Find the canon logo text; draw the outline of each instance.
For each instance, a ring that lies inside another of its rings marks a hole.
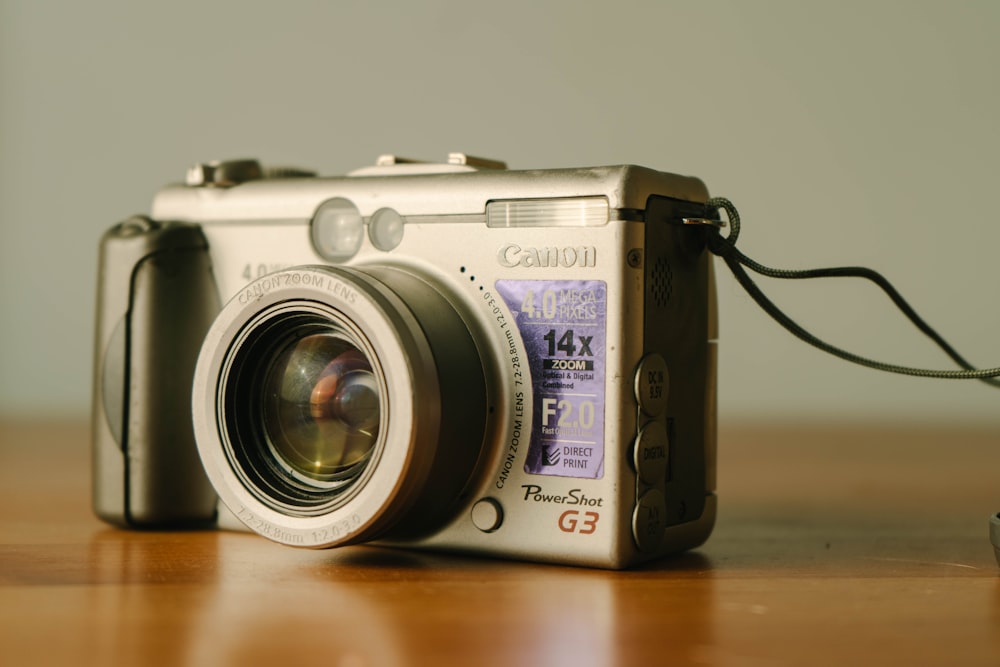
[[[531,268],[538,267],[596,267],[597,248],[593,246],[563,247],[530,247],[524,248],[512,242],[503,246],[498,250],[497,259],[500,265],[507,268],[518,266]]]

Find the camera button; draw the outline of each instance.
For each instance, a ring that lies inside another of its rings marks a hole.
[[[633,514],[632,526],[634,540],[639,550],[643,552],[650,552],[658,549],[662,541],[665,528],[666,512],[666,506],[664,496],[659,490],[652,489],[641,495]]]
[[[635,393],[639,406],[646,415],[655,417],[663,413],[666,408],[669,384],[669,374],[666,362],[660,354],[652,353],[642,359],[636,371],[635,382]]]
[[[471,518],[474,525],[480,530],[487,533],[493,532],[499,528],[503,520],[503,511],[502,507],[498,501],[492,498],[484,498],[476,502],[471,511]]]
[[[634,468],[641,481],[649,485],[663,484],[666,479],[669,460],[669,440],[667,432],[662,423],[658,421],[648,423],[642,427],[635,441],[633,456]]]
[[[263,178],[263,171],[259,161],[250,159],[217,161],[197,164],[188,169],[185,181],[187,186],[196,187],[231,187],[246,182]]]
[[[120,238],[126,238],[136,236],[154,231],[160,227],[159,223],[144,216],[133,216],[128,219],[120,223],[113,228],[113,234]]]

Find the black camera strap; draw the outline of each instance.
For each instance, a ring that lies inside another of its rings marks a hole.
[[[736,246],[740,230],[740,218],[735,206],[725,198],[712,198],[707,203],[711,213],[717,215],[720,210],[725,211],[730,227],[730,233],[724,237],[719,233],[718,218],[710,216],[705,220],[685,219],[687,223],[709,223],[708,248],[726,263],[738,281],[759,306],[785,329],[805,342],[844,360],[878,370],[913,376],[946,379],[976,379],[1000,388],[1000,368],[977,369],[968,362],[945,340],[921,318],[889,281],[876,271],[863,267],[838,267],[803,270],[784,270],[767,267],[744,255]],[[933,370],[894,365],[862,357],[825,342],[806,330],[786,314],[766,296],[747,272],[745,267],[765,277],[786,279],[839,278],[845,277],[865,279],[877,285],[921,332],[927,336],[964,370]]]

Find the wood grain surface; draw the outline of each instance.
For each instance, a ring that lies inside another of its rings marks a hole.
[[[325,665],[329,667],[380,665],[1000,665],[1000,572],[988,540],[987,516],[1000,509],[1000,431],[957,427],[723,425],[720,436],[719,521],[712,538],[699,550],[634,571],[612,572],[457,557],[371,547],[310,551],[282,547],[254,535],[217,532],[128,532],[105,526],[89,510],[89,449],[86,423],[0,422],[0,665]]]

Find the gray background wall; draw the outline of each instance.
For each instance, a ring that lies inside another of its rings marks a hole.
[[[976,363],[1000,366],[997,253],[1000,219],[992,204],[1000,173],[1000,4],[988,1],[706,2],[539,2],[191,2],[0,0],[0,414],[84,415],[89,403],[97,237],[107,226],[133,212],[146,211],[153,192],[197,160],[248,156],[340,174],[385,152],[436,158],[453,149],[505,159],[515,168],[631,163],[696,175],[737,203],[744,217],[743,250],[767,264],[796,267],[836,264],[868,264],[888,274],[924,315]],[[1000,425],[1000,393],[985,386],[893,377],[850,366],[804,346],[770,323],[720,266],[722,329],[721,407],[723,418],[960,421]],[[945,367],[946,361],[873,290],[854,283],[776,285],[764,285],[795,316],[835,343],[894,362]]]

